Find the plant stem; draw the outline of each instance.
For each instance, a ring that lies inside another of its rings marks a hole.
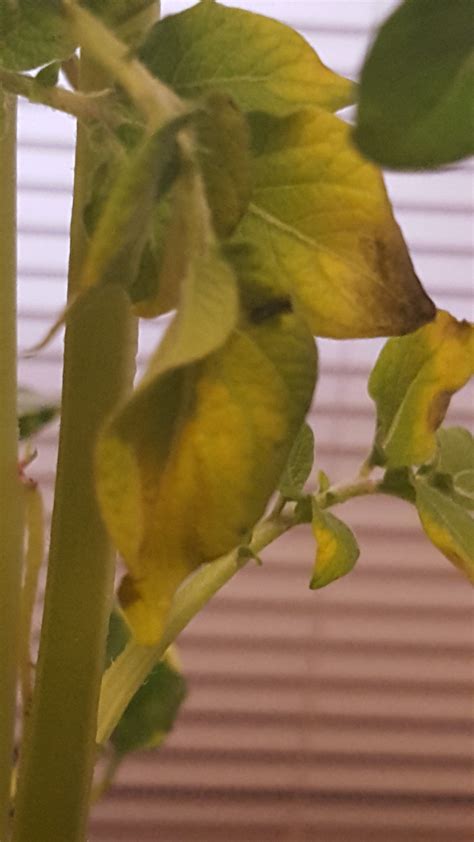
[[[355,480],[337,485],[332,486],[327,490],[316,496],[315,500],[320,509],[324,509],[341,504],[350,499],[375,493],[379,491],[379,485],[378,481],[370,479],[365,476],[358,476]]]
[[[22,554],[22,521],[21,488],[18,470],[17,378],[16,287],[16,98],[6,95],[4,101],[4,124],[0,133],[0,182],[2,194],[0,204],[0,840],[7,840],[10,806],[10,786],[13,752],[19,628]]]
[[[44,534],[44,516],[42,496],[38,486],[34,483],[28,483],[24,486],[26,543],[23,584],[21,596],[19,671],[21,695],[23,706],[23,717],[25,721],[29,713],[32,697],[33,679],[31,644],[31,635],[35,602],[37,594],[39,575],[44,558],[45,545]]]
[[[69,114],[81,120],[96,120],[113,125],[116,121],[112,110],[107,107],[107,101],[110,97],[110,90],[92,94],[70,91],[64,88],[55,86],[47,87],[40,84],[34,78],[2,68],[0,68],[0,83],[4,89],[15,95],[23,97],[34,103],[41,104]]]
[[[249,559],[239,559],[237,549],[220,559],[203,566],[178,591],[161,641],[154,647],[142,646],[131,640],[106,672],[103,679],[99,706],[98,727],[96,740],[99,745],[107,742],[128,704],[153,668],[162,658],[167,649],[180,633],[219,590],[247,563]],[[294,525],[293,517],[280,516],[279,518],[269,518],[257,526],[249,548],[257,554]]]
[[[77,312],[66,328],[60,439],[48,574],[40,649],[31,715],[26,732],[22,751],[14,832],[15,842],[81,842],[85,838],[95,746],[97,704],[105,654],[105,642],[113,587],[114,555],[100,517],[95,497],[93,455],[97,434],[105,419],[131,385],[136,344],[136,331],[127,297],[119,284],[100,288],[89,305]],[[77,142],[74,197],[71,231],[68,297],[75,295],[78,290],[81,267],[87,245],[83,221],[83,214],[95,152],[89,145],[87,131],[79,125]],[[96,65],[83,56],[80,71],[81,89],[85,91],[102,87],[104,80]]]

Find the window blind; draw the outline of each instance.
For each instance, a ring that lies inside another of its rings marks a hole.
[[[317,594],[307,590],[314,548],[305,528],[283,539],[264,555],[264,565],[243,570],[181,636],[181,655],[191,690],[176,729],[162,751],[141,754],[125,763],[108,798],[94,809],[90,842],[211,842],[224,838],[230,842],[307,842],[423,842],[470,842],[473,834],[472,777],[473,602],[467,584],[422,537],[416,515],[403,502],[379,499],[349,503],[343,511],[361,543],[361,558],[353,574]],[[74,123],[65,117],[24,103],[20,110],[19,200],[20,346],[30,348],[65,302],[68,224],[71,201]],[[473,318],[472,166],[464,163],[433,174],[387,174],[388,188],[419,274],[437,304],[464,318]],[[383,341],[335,342],[320,341],[321,374],[311,418],[317,441],[317,462],[335,481],[351,475],[364,457],[373,434],[374,412],[366,391],[367,376]],[[277,17],[299,28],[331,67],[355,78],[374,27],[395,3],[382,0],[323,2],[315,0],[227,2]],[[62,341],[59,336],[45,351],[20,363],[21,382],[52,395],[60,390]],[[40,437],[38,459],[31,468],[51,503],[57,432],[53,426]],[[473,391],[465,390],[453,400],[448,422],[468,425],[472,421]],[[159,337],[163,325],[153,321],[143,327],[140,349],[141,364]],[[188,2],[163,2],[165,14],[186,7]]]

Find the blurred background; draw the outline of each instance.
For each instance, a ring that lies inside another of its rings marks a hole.
[[[354,573],[319,593],[307,589],[315,548],[305,528],[281,541],[264,555],[264,567],[248,566],[199,616],[181,637],[181,654],[190,694],[175,730],[161,751],[144,753],[125,763],[108,798],[96,808],[89,842],[254,842],[472,842],[474,835],[471,698],[473,686],[473,593],[458,573],[424,540],[415,514],[402,501],[360,500],[345,506],[344,515],[356,533],[363,552]],[[74,121],[35,105],[20,105],[19,203],[20,339],[22,349],[37,341],[65,301],[68,230],[73,170]],[[418,273],[437,304],[459,317],[473,318],[473,165],[464,163],[433,174],[387,174],[387,185]],[[317,465],[337,481],[351,476],[365,456],[373,434],[374,412],[366,391],[366,379],[382,341],[337,342],[320,341],[321,376],[311,417],[317,444]],[[335,70],[355,79],[374,28],[396,4],[390,0],[227,0],[229,4],[272,15],[293,25],[314,45],[322,59]],[[20,361],[20,382],[53,396],[60,392],[62,337],[34,358]],[[53,425],[41,437],[31,474],[41,481],[50,506],[58,431]],[[448,423],[468,425],[473,421],[473,391],[466,390],[452,402]],[[158,321],[143,325],[140,349],[141,365],[163,329]],[[189,2],[162,1],[164,14],[185,8]]]

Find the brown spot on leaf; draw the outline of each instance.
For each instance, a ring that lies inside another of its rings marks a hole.
[[[430,430],[434,431],[438,429],[444,419],[448,409],[453,393],[449,391],[441,391],[432,402],[429,408],[427,419],[427,423]]]

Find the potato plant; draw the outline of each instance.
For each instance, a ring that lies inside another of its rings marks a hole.
[[[419,281],[393,213],[378,164],[401,169],[431,168],[460,159],[472,151],[472,2],[407,0],[382,27],[366,61],[359,86],[331,71],[297,32],[270,18],[208,0],[160,21],[158,3],[149,0],[0,0],[0,91],[2,99],[0,151],[0,701],[0,839],[5,842],[79,842],[86,837],[94,764],[105,770],[93,793],[104,789],[127,752],[161,744],[187,691],[172,645],[184,627],[228,580],[286,531],[311,523],[316,555],[309,582],[314,591],[349,573],[360,555],[355,536],[333,508],[358,495],[396,495],[417,508],[425,535],[469,580],[474,580],[474,443],[469,431],[442,426],[451,396],[465,385],[473,371],[474,328],[437,308]],[[36,352],[65,324],[63,391],[59,407],[16,389],[15,157],[17,96],[64,111],[78,120],[67,305]],[[374,439],[358,475],[335,486],[321,470],[316,487],[308,483],[314,460],[313,436],[305,421],[319,377],[316,337],[346,338],[388,337],[367,385],[375,407]],[[58,412],[62,419],[40,650],[36,666],[30,665],[31,620],[44,541],[40,489],[28,478],[28,452],[17,445]],[[138,324],[170,312],[173,316],[139,383],[132,388]],[[21,687],[22,735],[13,752],[17,684]],[[358,102],[355,128],[336,113]],[[113,595],[117,556],[127,570]]]

